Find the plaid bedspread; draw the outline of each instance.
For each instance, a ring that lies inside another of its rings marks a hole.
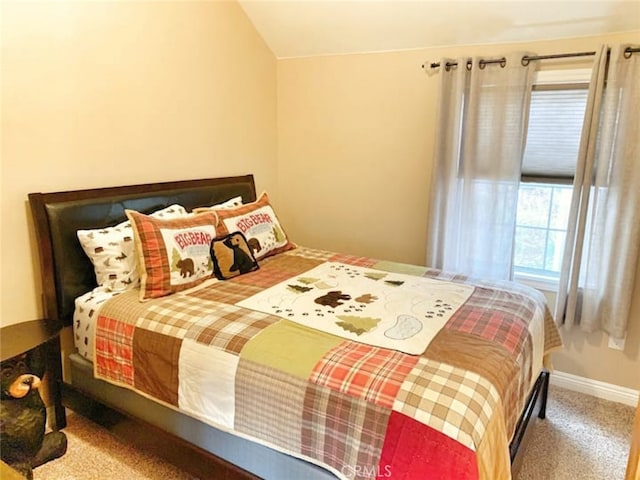
[[[508,444],[544,356],[562,343],[541,293],[513,283],[488,283],[424,268],[299,248],[262,260],[260,270],[225,281],[212,280],[198,288],[140,304],[136,291],[129,291],[107,301],[99,311],[95,335],[94,374],[99,378],[139,392],[224,430],[236,432],[263,444],[322,465],[341,478],[452,479],[510,479]],[[436,335],[422,355],[412,355],[335,336],[275,315],[238,307],[237,303],[287,279],[297,277],[327,261],[472,285],[473,292]]]

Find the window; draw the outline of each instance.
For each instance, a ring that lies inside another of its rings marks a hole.
[[[572,189],[570,185],[539,183],[521,183],[518,194],[518,208],[516,220],[516,228],[514,258],[514,263],[518,273],[550,278],[558,278],[562,265],[562,256],[566,237],[569,209],[571,203]]]
[[[530,279],[557,280],[560,273],[572,194],[572,186],[588,92],[588,79],[582,71],[572,72],[545,72],[557,77],[550,80],[539,77],[532,93],[527,138],[522,167],[522,175],[518,199],[514,256],[514,269],[517,277]]]

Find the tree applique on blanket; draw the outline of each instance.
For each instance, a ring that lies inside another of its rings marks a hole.
[[[305,293],[309,291],[313,290],[313,287],[309,287],[301,286],[293,284],[287,285],[287,287],[290,291],[291,291],[295,293]]]
[[[359,336],[375,328],[381,320],[380,318],[363,317],[343,315],[336,315],[341,320],[334,323],[347,331],[355,334]]]
[[[363,274],[365,278],[375,281],[382,280],[388,276],[388,274],[384,272],[378,272],[370,271]],[[401,280],[384,280],[384,283],[390,286],[394,286],[395,287],[403,285],[405,282]]]
[[[375,272],[371,271],[373,272],[368,272],[364,273],[364,277],[369,279],[372,280],[377,281],[382,279],[389,275],[387,274],[389,273],[381,272]]]

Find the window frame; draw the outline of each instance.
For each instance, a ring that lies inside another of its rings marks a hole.
[[[591,75],[591,69],[577,69],[569,70],[555,69],[553,70],[544,70],[536,72],[536,77],[531,91],[574,90],[589,90]],[[559,283],[559,278],[541,274],[533,271],[518,270],[514,262],[513,269],[514,280],[521,281],[542,291],[556,291]],[[522,175],[520,183],[534,183],[552,186],[561,184],[573,186],[573,178],[547,176],[530,176]],[[542,230],[549,232],[549,215],[547,215],[547,228]],[[545,260],[547,253],[548,237],[545,242]],[[514,248],[516,240],[515,229],[514,231]],[[551,200],[549,207],[551,210]]]

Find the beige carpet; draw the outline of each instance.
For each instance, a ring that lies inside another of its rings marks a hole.
[[[154,456],[136,449],[118,440],[109,432],[84,417],[67,410],[67,426],[64,430],[68,439],[68,446],[67,453],[62,457],[39,467],[34,470],[34,480],[132,480],[136,479],[145,480],[193,480],[193,477]]]
[[[517,480],[610,480],[622,480],[624,476],[629,448],[634,409],[555,387],[551,387],[546,420],[537,420],[533,426],[531,441],[524,452],[523,463]],[[34,480],[74,480],[113,479],[186,480],[192,477],[157,458],[134,449],[114,438],[110,433],[78,415],[69,413],[66,431],[70,443],[66,455],[35,470]]]
[[[635,408],[604,400],[551,386],[546,420],[536,420],[529,444],[524,452],[523,461],[517,480],[620,480],[624,479],[630,444],[633,420]]]

